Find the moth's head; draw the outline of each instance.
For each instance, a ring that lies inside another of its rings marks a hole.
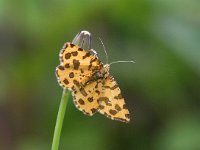
[[[109,72],[110,68],[110,64],[105,64],[104,67],[105,72]]]

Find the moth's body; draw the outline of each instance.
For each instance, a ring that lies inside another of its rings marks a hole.
[[[89,51],[83,49],[70,43],[66,43],[60,53],[60,60],[61,64],[56,68],[56,75],[59,83],[62,87],[67,89],[71,91],[73,96],[75,106],[81,111],[85,114],[90,115],[90,116],[97,112],[97,111],[109,118],[125,122],[129,122],[130,118],[129,117],[129,112],[126,107],[125,102],[121,94],[121,92],[116,82],[113,77],[109,73],[110,64],[103,64],[96,55],[92,55]]]
[[[109,64],[105,64],[107,65],[103,65],[105,66],[99,70],[95,71],[90,78],[84,85],[88,84],[89,83],[97,80],[100,79],[104,80],[105,78],[109,76],[109,72],[110,66]]]

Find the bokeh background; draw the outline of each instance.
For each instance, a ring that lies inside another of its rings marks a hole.
[[[115,78],[120,86],[131,114],[131,122],[127,124],[110,120],[99,114],[89,117],[84,115],[76,109],[72,101],[69,102],[64,122],[60,145],[60,149],[73,150],[122,150],[200,150],[200,144],[200,1],[196,0],[114,0],[84,0],[80,1],[74,0],[21,0],[17,1],[7,0],[0,0],[0,150],[50,150],[56,117],[62,92],[62,88],[58,86],[54,72],[55,68],[59,63],[58,54],[65,41],[71,41],[80,30],[87,30],[92,33],[93,41],[92,48],[98,52],[98,56],[105,62],[105,55],[101,44],[98,38],[102,39],[109,55],[109,61],[122,60],[134,60],[136,64],[124,63],[112,65],[110,72]]]

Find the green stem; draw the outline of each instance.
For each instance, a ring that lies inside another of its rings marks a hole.
[[[63,90],[62,96],[58,112],[57,117],[55,128],[54,133],[53,139],[52,146],[51,150],[58,150],[59,145],[60,137],[61,132],[64,118],[67,105],[70,93],[68,90]]]

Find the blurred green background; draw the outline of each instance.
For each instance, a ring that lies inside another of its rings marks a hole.
[[[200,1],[196,0],[122,0],[84,0],[80,1],[72,0],[21,0],[17,1],[7,0],[0,0],[0,150],[50,150],[56,117],[62,92],[62,88],[57,83],[54,71],[59,62],[58,54],[65,41],[71,41],[80,30],[87,30],[92,33],[93,41],[92,48],[98,52],[98,56],[105,62],[105,55],[101,44],[98,38],[102,39],[109,55],[109,61],[122,60],[134,60],[136,64],[116,64],[112,66],[110,71],[119,84],[131,114],[131,122],[127,124],[110,120],[99,114],[89,117],[84,115],[76,109],[71,99],[65,117],[60,145],[60,149],[65,150],[137,150],[200,150],[200,144]]]

